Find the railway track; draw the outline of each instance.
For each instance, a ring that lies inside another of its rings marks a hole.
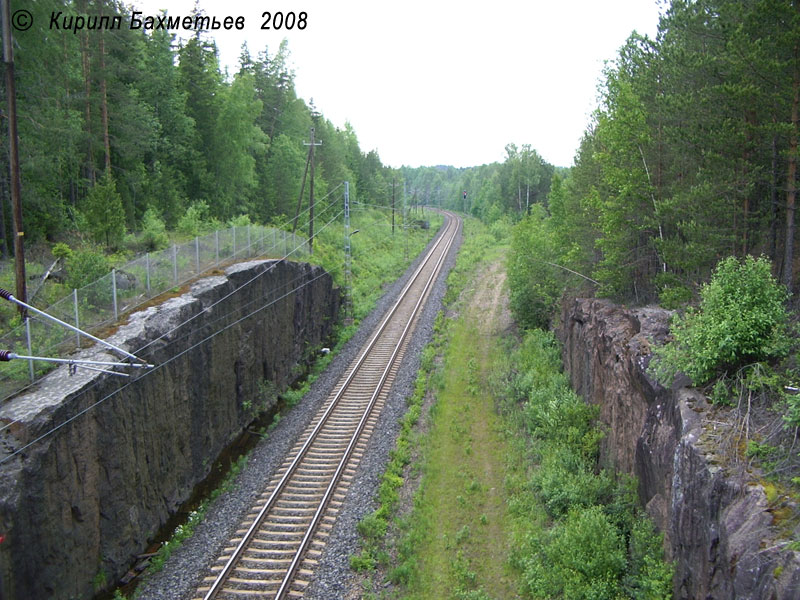
[[[377,421],[411,336],[416,320],[460,227],[460,218],[446,213],[446,223],[436,241],[394,304],[342,377],[292,449],[203,580],[195,595],[196,600],[262,598],[302,598],[311,580],[355,472]]]

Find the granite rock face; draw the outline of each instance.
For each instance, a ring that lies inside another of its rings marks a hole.
[[[207,476],[220,452],[240,435],[259,410],[268,409],[276,402],[275,389],[282,390],[296,378],[297,366],[328,338],[337,319],[340,298],[330,276],[319,267],[297,262],[257,261],[230,266],[223,276],[207,277],[193,284],[188,292],[132,315],[108,340],[157,366],[148,372],[132,372],[129,380],[83,369],[70,376],[67,366],[52,372],[30,392],[0,406],[0,472],[0,566],[0,595],[4,600],[90,598],[103,583],[113,584],[182,503],[188,499],[194,487]],[[81,353],[96,360],[119,360],[97,345]]]
[[[563,343],[564,362],[575,390],[590,402],[600,407],[600,419],[607,433],[601,447],[602,465],[637,477],[640,500],[664,536],[667,557],[675,562],[674,597],[682,599],[792,599],[800,597],[800,553],[786,549],[788,538],[766,496],[764,488],[745,474],[721,467],[712,439],[703,433],[714,426],[705,397],[696,390],[677,385],[667,390],[647,375],[652,345],[663,343],[668,333],[669,312],[658,308],[628,309],[600,299],[576,299],[564,304],[558,333]]]

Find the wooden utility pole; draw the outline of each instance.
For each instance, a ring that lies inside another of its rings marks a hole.
[[[406,187],[406,180],[404,176],[403,187],[403,196],[402,217],[404,236],[404,257],[407,262],[408,259],[408,224],[407,220],[408,216],[407,212]]]
[[[15,81],[12,38],[11,36],[9,0],[1,0],[2,4],[2,27],[8,108],[9,140],[10,181],[13,215],[16,288],[16,297],[23,302],[27,302],[27,293],[26,289],[22,217],[21,204],[21,186],[19,164],[17,119]],[[24,307],[19,306],[20,314],[24,321],[27,317],[27,313]]]
[[[392,236],[395,232],[395,178],[393,178],[392,187]]]
[[[308,165],[310,168],[310,175],[309,188],[310,192],[309,203],[309,230],[308,234],[309,238],[309,253],[313,254],[314,220],[314,169],[315,165],[314,160],[314,147],[322,144],[315,141],[315,126],[310,127],[310,142],[305,144],[309,146],[309,154]],[[316,119],[318,113],[312,112],[312,118]]]
[[[312,126],[310,130],[310,178],[309,187],[310,191],[309,202],[309,245],[309,253],[313,254],[314,221],[314,152],[315,142],[314,138],[315,134],[315,127]]]
[[[292,234],[296,234],[297,223],[302,203],[303,194],[305,187],[306,178],[308,173],[311,156],[311,149],[309,149],[304,173],[301,184],[301,188],[297,203],[296,210],[293,222]]]

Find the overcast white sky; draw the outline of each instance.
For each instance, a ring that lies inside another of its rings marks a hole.
[[[632,31],[655,36],[659,12],[656,0],[493,1],[489,2],[414,0],[392,3],[375,0],[237,1],[201,0],[200,5],[210,17],[245,16],[246,30],[215,33],[222,63],[234,73],[242,42],[246,40],[253,57],[267,46],[272,54],[284,37],[288,39],[298,95],[316,106],[336,126],[352,123],[364,151],[377,149],[384,164],[396,167],[445,164],[464,167],[504,160],[506,143],[531,144],[549,163],[569,167],[596,103],[597,86],[605,60],[612,60]],[[304,31],[262,31],[262,11],[307,11],[309,21]],[[149,15],[164,7],[172,15],[189,15],[195,0],[127,0]]]

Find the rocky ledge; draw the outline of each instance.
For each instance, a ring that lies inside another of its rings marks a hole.
[[[574,299],[564,304],[558,334],[563,343],[564,362],[576,391],[590,402],[600,407],[600,419],[607,433],[601,448],[602,465],[637,477],[640,500],[665,536],[666,557],[675,562],[674,597],[682,599],[794,599],[800,597],[800,553],[792,550],[789,542],[798,538],[798,530],[787,530],[787,507],[769,503],[765,489],[751,471],[727,467],[720,448],[715,447],[713,434],[719,417],[700,391],[678,385],[666,390],[647,374],[653,344],[663,343],[667,335],[670,312],[659,308],[629,309],[601,299]]]
[[[134,314],[107,340],[155,365],[153,369],[125,379],[79,368],[74,374],[66,366],[47,375],[34,389],[0,406],[0,560],[0,597],[8,600],[38,598],[86,598],[117,581],[160,528],[210,472],[217,457],[262,410],[268,410],[276,401],[276,392],[285,388],[302,370],[297,367],[330,336],[338,315],[339,295],[329,274],[317,266],[283,261],[254,261],[231,266],[221,275],[200,279],[185,293]],[[117,361],[100,347],[83,350],[80,357]]]

